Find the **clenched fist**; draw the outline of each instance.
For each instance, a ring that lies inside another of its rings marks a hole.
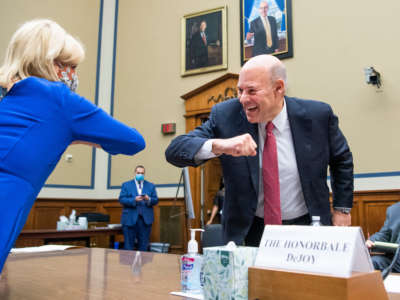
[[[256,148],[257,150],[257,145],[253,139],[250,134],[247,133],[242,135],[227,139],[214,139],[212,143],[212,152],[217,155],[225,154],[233,156],[255,156],[257,153]]]

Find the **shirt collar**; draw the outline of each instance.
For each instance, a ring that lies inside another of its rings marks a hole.
[[[288,121],[288,119],[286,103],[285,98],[283,102],[283,107],[281,111],[272,121],[276,130],[281,133],[284,129]],[[265,131],[266,122],[261,122],[263,123],[259,123],[259,128],[261,127]]]
[[[283,132],[283,131],[288,120],[286,103],[285,98],[283,102],[283,107],[280,113],[275,117],[273,121],[272,121],[275,127],[279,132]]]

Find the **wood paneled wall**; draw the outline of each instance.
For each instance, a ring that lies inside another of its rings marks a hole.
[[[37,199],[29,215],[26,223],[23,229],[56,229],[56,225],[59,217],[63,215],[68,217],[74,208],[77,214],[88,212],[97,212],[106,214],[110,216],[110,224],[119,224],[122,211],[122,206],[117,199],[98,200],[78,199]],[[172,239],[180,241],[170,246],[172,252],[182,252],[184,248],[185,242],[184,234],[186,231],[184,216],[184,203],[182,198],[176,200],[174,199],[164,198],[159,200],[158,205],[154,206],[154,213],[155,219],[152,228],[150,242],[167,242],[162,240],[161,227],[166,225],[169,219],[161,219],[161,211],[165,208],[174,208],[174,212],[181,221],[181,228],[174,228],[174,234],[180,234],[179,238]],[[122,235],[116,238],[117,241],[123,241]]]
[[[120,223],[120,219],[122,208],[117,199],[99,200],[94,200],[48,199],[37,199],[30,213],[24,229],[56,229],[56,223],[61,215],[68,216],[74,208],[78,214],[85,212],[98,212],[110,215],[110,223]],[[371,234],[377,232],[382,226],[386,217],[386,208],[391,205],[400,201],[400,190],[388,190],[384,191],[376,191],[354,192],[354,206],[352,210],[352,226],[361,226],[366,238]],[[164,233],[168,240],[172,239],[179,242],[172,243],[171,248],[171,252],[178,253],[182,253],[187,243],[186,222],[184,219],[184,203],[183,199],[173,200],[175,199],[159,199],[159,204],[154,207],[155,219],[152,229],[151,238],[151,242],[169,242],[164,240],[160,228],[170,221],[172,217],[165,218],[165,211],[163,219],[161,212],[163,208],[174,208],[174,215],[180,218],[180,222],[176,223],[179,228],[173,228],[173,235]],[[122,235],[116,239],[123,241]]]
[[[364,234],[366,238],[379,230],[383,226],[386,216],[386,211],[387,207],[400,201],[400,190],[384,190],[380,191],[358,191],[354,193],[354,203],[352,211],[352,226],[360,226],[363,230]]]

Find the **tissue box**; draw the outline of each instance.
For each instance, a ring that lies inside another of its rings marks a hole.
[[[225,300],[231,299],[240,300],[248,299],[248,268],[254,265],[255,259],[257,254],[258,248],[254,247],[237,247],[233,249],[226,247],[209,247],[203,249],[204,259],[203,273],[204,279],[204,285],[203,289],[204,295],[204,300],[212,299]]]

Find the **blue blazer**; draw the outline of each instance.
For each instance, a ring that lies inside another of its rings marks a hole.
[[[24,225],[30,210],[40,190],[60,159],[65,150],[71,142],[79,140],[99,144],[106,151],[111,154],[119,153],[132,155],[144,149],[145,142],[142,136],[134,129],[129,127],[114,119],[101,109],[77,94],[72,92],[64,83],[50,81],[35,77],[29,77],[14,84],[0,103],[0,271],[9,252]]]
[[[301,185],[307,207],[311,215],[320,215],[322,224],[331,224],[331,215],[327,182],[327,169],[329,165],[333,197],[333,203],[335,207],[352,207],[353,197],[353,163],[352,156],[345,138],[338,126],[338,120],[329,105],[321,102],[285,97],[289,122],[291,128]],[[225,200],[223,210],[223,216],[224,238],[225,242],[232,240],[239,244],[242,243],[252,223],[257,206],[259,187],[259,153],[255,156],[243,157],[235,157],[227,155],[220,155],[225,185]],[[247,133],[251,135],[254,140],[258,145],[258,125],[249,123],[238,99],[232,99],[215,105],[212,109],[209,120],[199,127],[187,134],[179,136],[172,141],[166,151],[166,159],[171,163],[179,167],[190,166],[198,166],[205,161],[194,161],[195,154],[209,138],[229,138]]]
[[[119,198],[119,202],[123,205],[121,220],[121,225],[132,226],[136,224],[138,216],[142,215],[145,223],[148,225],[152,224],[154,220],[153,206],[158,203],[158,199],[154,183],[144,180],[142,194],[145,194],[149,196],[149,201],[141,201],[137,202],[135,199],[139,194],[136,187],[135,180],[132,180],[127,182],[123,183]]]

